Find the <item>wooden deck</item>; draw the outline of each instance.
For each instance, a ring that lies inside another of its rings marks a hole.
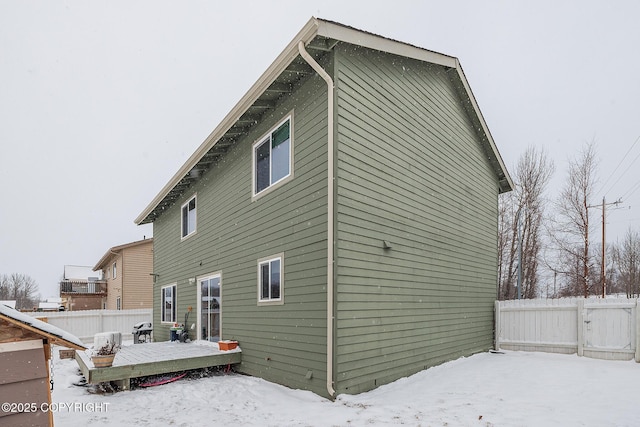
[[[130,379],[132,378],[218,366],[241,363],[242,353],[240,348],[228,351],[220,351],[215,343],[205,343],[156,342],[124,346],[116,355],[112,367],[104,368],[95,368],[91,360],[88,351],[76,351],[75,358],[88,384],[95,384],[103,382],[115,382],[123,389],[130,389]]]

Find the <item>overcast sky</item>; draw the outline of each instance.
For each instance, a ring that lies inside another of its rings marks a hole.
[[[26,273],[35,279],[43,297],[56,296],[64,265],[94,265],[110,247],[153,236],[151,226],[137,226],[132,222],[279,54],[312,15],[458,57],[507,167],[513,170],[518,158],[530,144],[546,150],[557,164],[552,192],[556,192],[566,177],[567,162],[586,142],[595,141],[600,162],[598,194],[593,204],[623,198],[623,209],[608,211],[609,241],[621,237],[629,227],[640,229],[640,141],[640,85],[640,2],[634,1],[330,1],[314,2],[292,1],[43,1],[0,1],[0,273]]]

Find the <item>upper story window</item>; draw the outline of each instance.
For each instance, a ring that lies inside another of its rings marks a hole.
[[[292,139],[291,130],[292,116],[289,116],[266,135],[258,140],[253,146],[253,173],[254,177],[253,194],[254,196],[281,182],[292,175]]]
[[[182,205],[181,212],[181,236],[183,239],[196,232],[196,196],[194,195],[188,202]]]
[[[115,261],[112,266],[112,277],[114,280],[117,276],[117,265]]]

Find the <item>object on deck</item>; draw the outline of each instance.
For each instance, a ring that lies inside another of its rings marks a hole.
[[[170,328],[170,341],[178,341],[183,343],[190,342],[189,333],[186,326],[188,323],[189,314],[193,308],[188,306],[188,310],[185,314],[184,324],[179,324],[175,323],[173,327]]]
[[[170,341],[178,341],[178,335],[182,333],[183,329],[183,327],[181,326],[172,326],[170,329]]]
[[[223,340],[218,342],[219,349],[222,351],[226,351],[231,350],[236,348],[238,344],[238,341],[227,340]]]
[[[133,336],[134,344],[150,342],[151,340],[151,334],[153,330],[151,322],[139,322],[133,326],[132,332]]]
[[[193,307],[189,306],[186,313],[185,314],[185,320],[183,325],[183,329],[177,336],[178,340],[183,343],[186,342],[190,341],[189,336],[189,332],[187,329],[188,320],[190,312],[191,312]]]
[[[112,344],[119,348],[122,346],[122,336],[121,332],[115,331],[111,331],[109,332],[104,332],[98,333],[94,335],[94,344],[93,346],[96,350],[101,348],[108,344]]]

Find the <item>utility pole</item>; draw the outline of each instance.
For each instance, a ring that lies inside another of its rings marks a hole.
[[[519,300],[521,299],[522,279],[522,241],[521,218],[521,211],[518,211],[517,218],[517,227],[518,249],[518,270],[517,275],[518,273],[517,280],[517,299]]]
[[[603,197],[602,204],[602,256],[601,271],[602,293],[602,298],[605,298],[606,294],[606,265],[605,258],[606,254],[605,245],[606,240],[605,236],[606,222],[605,218],[606,212],[606,208],[605,197]]]
[[[611,203],[607,204],[604,196],[601,204],[602,212],[602,248],[601,259],[602,257],[601,268],[602,298],[606,298],[606,206],[613,205],[617,205],[623,202],[621,199]],[[600,207],[596,205],[592,205],[587,208]]]

